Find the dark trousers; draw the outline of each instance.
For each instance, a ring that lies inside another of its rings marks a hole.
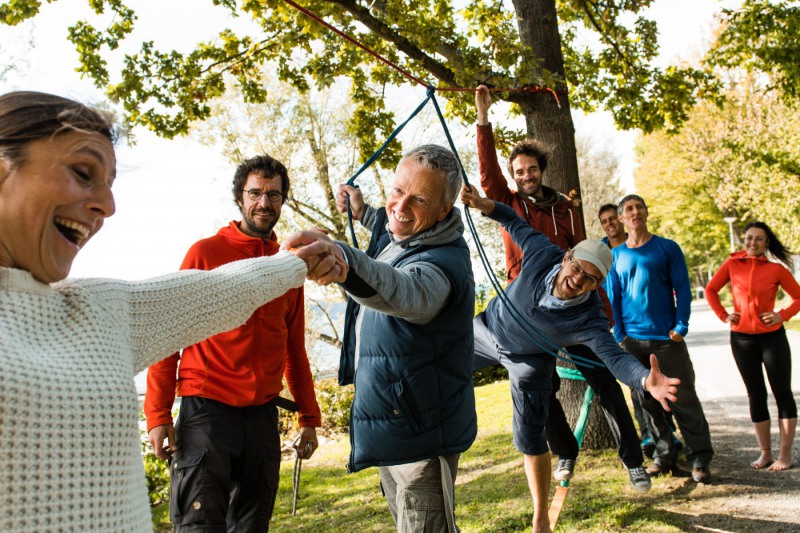
[[[492,365],[501,364],[508,370],[513,407],[512,427],[513,431],[513,444],[523,454],[533,456],[540,455],[548,452],[548,447],[545,428],[551,384],[555,366],[555,359],[546,354],[528,355],[515,354],[504,351],[495,344],[486,322],[485,313],[481,312],[473,319],[474,341],[474,359],[473,372]]]
[[[621,388],[613,374],[604,366],[588,368],[580,365],[575,365],[599,399],[602,409],[618,448],[620,457],[627,468],[640,467],[644,461],[638,436]],[[560,378],[557,373],[553,371],[553,388],[546,425],[546,434],[551,451],[563,459],[577,459],[579,448],[573,432],[568,423],[560,402],[556,397],[556,393],[560,386]],[[600,359],[585,345],[577,345],[566,348],[571,353],[601,363]]]
[[[263,532],[268,531],[278,486],[280,462],[280,443],[277,420],[277,408],[271,402],[260,406],[236,407],[202,397],[183,397],[175,430],[176,440],[179,448],[170,461],[171,484],[170,495],[170,516],[177,532],[209,532],[220,533]]]
[[[797,418],[797,409],[791,388],[791,351],[786,335],[785,329],[782,327],[777,331],[761,334],[730,333],[731,345],[734,358],[747,390],[749,400],[751,419],[754,423],[770,420],[767,403],[768,397],[762,367],[766,370],[768,380],[777,404],[779,418],[784,419]]]
[[[655,354],[661,371],[667,376],[681,379],[677,392],[677,402],[669,404],[684,440],[687,461],[691,467],[707,467],[713,456],[709,427],[700,402],[695,390],[695,373],[685,342],[635,339],[627,336],[622,344],[623,349],[635,356],[645,367],[650,368],[649,354]],[[661,404],[650,395],[638,393],[655,442],[654,460],[666,467],[675,466],[677,461],[677,450]]]

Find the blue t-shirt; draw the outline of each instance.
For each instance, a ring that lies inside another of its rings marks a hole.
[[[692,295],[685,258],[678,244],[671,240],[653,235],[648,242],[638,248],[628,248],[627,243],[612,249],[614,261],[607,279],[608,295],[612,305],[615,324],[614,337],[619,343],[627,336],[642,340],[669,340],[669,331],[673,330],[684,337],[687,333]]]

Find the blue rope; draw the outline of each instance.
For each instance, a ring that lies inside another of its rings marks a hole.
[[[481,242],[469,209],[466,205],[464,209],[470,230],[474,238],[480,259],[492,285],[501,301],[522,327],[533,342],[546,353],[560,360],[589,368],[602,367],[601,363],[564,351],[535,328],[515,307],[506,294],[504,289],[491,268],[491,263]],[[458,162],[464,183],[471,187],[462,163],[434,94],[436,89],[432,86],[428,86],[426,99],[418,106],[407,120],[397,127],[384,144],[362,166],[346,183],[352,186],[356,178],[377,159],[380,154],[405,126],[412,119],[431,101],[435,109],[450,147]],[[358,248],[353,225],[349,196],[347,202],[348,221],[353,243]],[[563,351],[568,357],[559,354]]]
[[[560,356],[561,347],[555,344],[530,324],[526,318],[516,308],[507,296],[504,289],[491,268],[491,264],[479,237],[468,207],[464,207],[470,229],[476,244],[482,263],[491,283],[501,301],[509,312],[514,316],[518,323],[522,325],[529,337],[537,346],[558,359],[590,368],[604,366],[595,361],[566,352],[570,357]],[[470,184],[446,123],[435,96],[431,95],[431,99],[451,149],[457,159],[464,183],[471,188]],[[556,350],[551,351],[543,343]]]
[[[427,91],[427,95],[425,99],[412,113],[406,120],[396,128],[383,144],[361,167],[349,180],[345,183],[352,186],[356,178],[367,168],[373,164],[384,150],[396,137],[402,130],[427,104],[434,94],[435,88],[431,86]],[[346,199],[348,222],[351,238],[355,248],[359,248],[355,234],[350,203],[349,194]]]

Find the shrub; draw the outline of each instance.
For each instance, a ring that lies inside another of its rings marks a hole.
[[[346,386],[340,386],[336,378],[330,378],[316,382],[316,391],[317,399],[322,413],[323,421],[323,427],[330,430],[345,432],[349,430],[350,410],[353,401],[354,389],[352,385]]]
[[[502,380],[508,380],[509,377],[507,369],[501,365],[493,365],[495,366],[490,366],[473,373],[473,385],[477,387],[478,386],[490,384]]]
[[[350,409],[353,399],[353,386],[339,386],[336,378],[323,379],[315,382],[315,391],[322,417],[322,429],[337,432],[346,432],[349,428],[349,417]],[[282,434],[287,434],[297,429],[296,414],[279,408],[279,427]],[[288,398],[292,398],[288,390],[285,386],[281,395]]]
[[[154,507],[168,500],[170,479],[169,474],[169,467],[167,461],[160,460],[155,456],[149,443],[148,436],[144,423],[144,415],[140,410],[140,441],[148,491],[151,507]]]

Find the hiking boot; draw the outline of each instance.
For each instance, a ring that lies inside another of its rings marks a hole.
[[[711,474],[709,468],[706,466],[695,466],[692,470],[691,476],[694,481],[698,483],[710,483],[711,479]]]
[[[655,477],[668,474],[674,477],[689,477],[690,473],[674,466],[667,465],[657,460],[650,466],[646,469],[646,473],[651,477]]]
[[[564,481],[573,478],[575,465],[576,460],[572,459],[563,459],[559,458],[557,465],[554,471],[554,476],[555,480],[560,481]]]
[[[641,466],[627,469],[628,471],[631,484],[636,491],[641,492],[646,492],[650,490],[651,486],[651,480],[646,470]]]

